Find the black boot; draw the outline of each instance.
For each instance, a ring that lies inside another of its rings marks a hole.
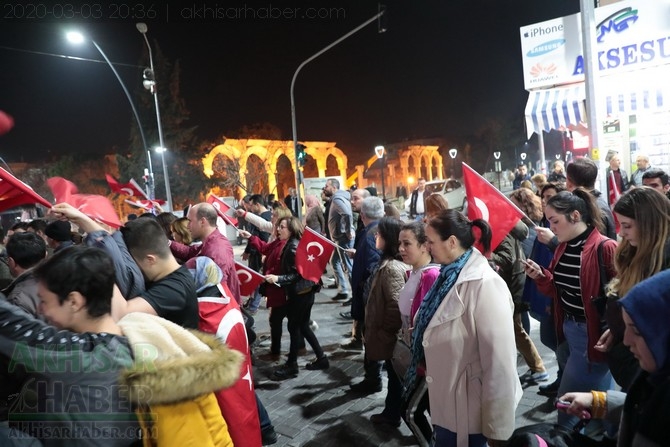
[[[273,374],[274,378],[281,380],[298,377],[299,369],[297,363],[288,363],[282,365],[274,370]]]

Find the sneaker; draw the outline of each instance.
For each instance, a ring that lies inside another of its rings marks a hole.
[[[351,391],[362,394],[373,394],[382,391],[382,384],[380,380],[380,382],[376,382],[369,380],[365,379],[359,383],[350,385]]]
[[[363,344],[361,340],[352,339],[352,340],[345,344],[341,344],[341,348],[345,350],[363,350]]]
[[[340,317],[346,320],[351,320],[353,319],[351,313],[352,312],[340,312]]]
[[[519,377],[521,382],[534,383],[540,382],[548,380],[548,372],[544,371],[533,372],[532,370],[528,370],[526,373]]]
[[[549,397],[553,397],[557,396],[560,383],[560,379],[557,378],[555,381],[550,384],[544,385],[540,385],[537,394]]]
[[[339,286],[335,283],[331,284],[329,284],[324,287],[327,289],[337,289],[338,287]]]
[[[269,426],[261,430],[262,442],[263,446],[275,444],[278,440],[278,436],[273,426]]]
[[[348,294],[343,292],[339,292],[331,299],[334,300],[346,300],[349,298]]]
[[[346,300],[347,301],[342,302],[342,306],[344,307],[349,306],[351,305],[353,300],[351,299],[353,298],[350,298]]]
[[[310,370],[324,370],[329,368],[329,361],[327,356],[323,354],[323,356],[311,362],[306,364],[305,369]]]
[[[389,425],[394,427],[398,427],[402,424],[400,418],[394,419],[396,418],[391,418],[387,416],[383,413],[374,414],[370,416],[370,421],[374,424],[382,424]]]
[[[273,373],[273,377],[280,380],[283,380],[297,377],[299,373],[299,369],[297,364],[291,364],[287,363],[275,369]]]
[[[313,332],[318,330],[319,329],[319,325],[314,320],[310,320],[309,328],[310,326],[310,328]]]

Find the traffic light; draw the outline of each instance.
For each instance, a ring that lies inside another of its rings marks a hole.
[[[296,146],[296,159],[299,166],[299,167],[303,167],[304,166],[306,162],[306,158],[307,154],[305,152],[306,146],[300,143],[299,142]]]

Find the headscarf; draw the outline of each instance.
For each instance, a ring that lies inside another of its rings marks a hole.
[[[634,323],[638,331],[644,339],[657,365],[657,371],[651,376],[666,376],[670,374],[670,326],[668,322],[670,318],[670,270],[665,270],[637,284],[618,302]]]
[[[424,298],[415,317],[415,323],[412,335],[412,359],[405,376],[403,398],[407,400],[416,384],[417,368],[419,363],[424,360],[425,355],[422,342],[425,330],[440,305],[455,283],[462,269],[472,253],[473,249],[469,248],[453,262],[447,265],[442,266],[440,273],[435,282]]]
[[[196,291],[198,294],[209,287],[216,286],[223,281],[223,273],[216,263],[211,258],[204,256],[200,256],[190,259],[186,262],[186,266],[194,277],[196,287]]]

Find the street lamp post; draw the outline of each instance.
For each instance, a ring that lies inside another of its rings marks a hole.
[[[375,153],[380,163],[381,180],[382,192],[382,200],[385,201],[385,182],[384,178],[385,158],[385,147],[380,145],[375,147]]]
[[[294,90],[296,79],[298,74],[304,66],[338,44],[367,26],[384,15],[385,11],[380,5],[378,14],[377,14],[365,22],[322,49],[301,63],[294,73],[290,87],[290,95],[292,126],[294,153],[294,159],[296,168],[295,172],[297,199],[297,203],[301,203],[300,192],[300,185],[302,181],[297,154],[298,141],[294,94]],[[302,207],[298,206],[298,217],[302,218]],[[380,33],[386,31],[385,27],[380,26],[378,30]]]
[[[451,148],[448,153],[452,160],[451,165],[451,170],[450,177],[453,178],[454,178],[454,172],[455,172],[454,168],[455,160],[457,156],[458,150],[455,148]]]
[[[165,160],[165,153],[167,149],[164,143],[164,139],[160,114],[159,101],[157,91],[152,53],[150,44],[146,35],[148,28],[146,24],[141,22],[136,24],[136,27],[143,37],[148,50],[150,64],[150,68],[144,70],[144,79],[143,84],[145,88],[151,92],[154,98],[156,116],[159,139],[159,147],[155,150],[160,153],[164,172],[164,179],[167,199],[166,197],[168,211],[172,212],[173,208],[168,171]]]
[[[501,174],[502,170],[501,163],[499,160],[501,156],[501,152],[497,150],[494,154],[495,161],[494,164],[494,169],[497,174],[498,182],[498,189],[501,190]]]
[[[138,128],[144,149],[147,150],[148,157],[148,174],[146,184],[147,194],[150,199],[154,199],[154,180],[150,152],[147,148],[146,140],[141,122],[136,108],[127,88],[116,70],[100,46],[93,40],[90,41],[106,62],[114,74],[121,86],[128,100],[134,115]],[[66,38],[71,42],[75,44],[80,44],[84,42],[84,36],[78,32],[71,31],[66,34]]]

